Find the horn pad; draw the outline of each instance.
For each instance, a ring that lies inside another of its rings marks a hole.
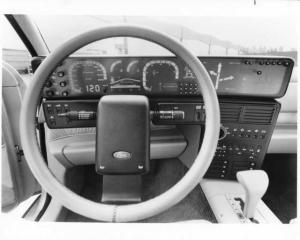
[[[149,102],[147,97],[135,95],[110,95],[101,98],[98,105],[97,116],[96,145],[96,173],[104,175],[124,175],[143,174],[149,171],[150,139],[150,125]]]

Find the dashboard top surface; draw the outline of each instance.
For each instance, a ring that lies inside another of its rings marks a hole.
[[[71,56],[67,58],[55,69],[45,85],[42,96],[48,99],[83,98],[98,98],[104,95],[111,94],[142,94],[151,97],[179,97],[177,96],[190,97],[201,96],[201,92],[194,75],[189,66],[180,59],[172,56],[166,57],[162,56],[140,57],[132,56],[110,57]],[[209,74],[219,96],[239,96],[273,98],[282,97],[286,91],[291,75],[294,63],[292,59],[284,57],[238,57],[199,57]]]

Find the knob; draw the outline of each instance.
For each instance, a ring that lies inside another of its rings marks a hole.
[[[227,134],[227,131],[225,127],[223,126],[221,126],[220,129],[219,136],[219,140],[221,140],[225,138]]]
[[[185,115],[184,111],[178,111],[174,110],[173,113],[173,119],[176,120],[183,120],[185,116]]]
[[[59,77],[63,77],[65,75],[63,71],[59,71],[61,72],[57,72],[57,76]]]
[[[243,187],[245,191],[246,195],[244,210],[244,214],[246,218],[253,219],[256,208],[258,203],[261,199],[265,193],[268,187],[269,181],[268,176],[265,171],[261,170],[249,170],[247,171],[241,171],[237,172],[237,179],[239,182]]]

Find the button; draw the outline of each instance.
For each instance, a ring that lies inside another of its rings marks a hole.
[[[57,76],[59,77],[63,77],[65,75],[63,71],[59,71],[61,72],[57,72]]]
[[[258,147],[257,145],[257,149],[256,152],[259,153],[260,153],[261,149],[261,148],[260,144]]]
[[[261,75],[262,73],[262,71],[257,71],[257,75]]]
[[[69,112],[70,110],[69,105],[68,104],[64,104],[63,112]]]
[[[289,62],[284,62],[284,66],[287,66],[285,67],[289,66]]]
[[[56,125],[56,120],[54,116],[50,116],[49,118],[51,126],[52,125]]]
[[[49,88],[53,85],[51,81],[49,81],[51,80],[47,81],[45,86]]]
[[[51,104],[47,104],[46,108],[47,110],[48,115],[49,114],[53,114],[53,109]]]
[[[60,86],[63,87],[64,87],[68,84],[64,81],[62,81],[61,83],[60,81]]]
[[[55,104],[56,113],[61,113],[62,112],[62,108],[60,104],[56,105]]]
[[[263,139],[265,138],[265,135],[259,135],[261,136],[258,138]]]
[[[62,91],[62,96],[68,96],[70,94],[66,91],[64,91],[63,93]]]
[[[55,73],[53,73],[50,77],[50,79],[55,80],[56,78]]]

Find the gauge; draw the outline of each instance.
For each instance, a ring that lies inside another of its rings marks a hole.
[[[150,91],[155,93],[157,92],[166,91],[170,92],[171,91],[177,91],[178,89],[178,85],[177,81],[179,78],[179,69],[177,65],[173,61],[165,60],[153,60],[146,63],[143,69],[143,86],[145,90],[150,92]]]
[[[70,82],[71,88],[72,86],[73,91],[80,93],[84,92],[93,93],[100,93],[103,86],[107,85],[107,75],[106,71],[104,67],[100,62],[88,60],[84,60],[82,61],[77,61],[71,64],[69,70]]]
[[[127,66],[126,71],[127,72],[129,76],[138,78],[140,74],[139,61],[137,60],[133,60],[132,62],[131,60]]]
[[[194,74],[190,68],[186,66],[185,65],[184,70],[183,79],[195,79],[196,78]]]
[[[122,60],[116,60],[118,61],[114,61],[111,65],[110,68],[110,72],[111,78],[110,83],[113,84],[117,83],[121,78],[122,80],[122,76],[124,76],[124,70],[122,62]]]
[[[133,92],[140,91],[141,87],[141,80],[139,77],[139,72],[138,61],[136,60],[130,61],[127,65],[127,61],[118,60],[114,62],[113,62],[110,68],[110,73],[111,77],[110,84],[110,89],[114,92],[122,92],[122,93],[126,92],[130,93]]]

